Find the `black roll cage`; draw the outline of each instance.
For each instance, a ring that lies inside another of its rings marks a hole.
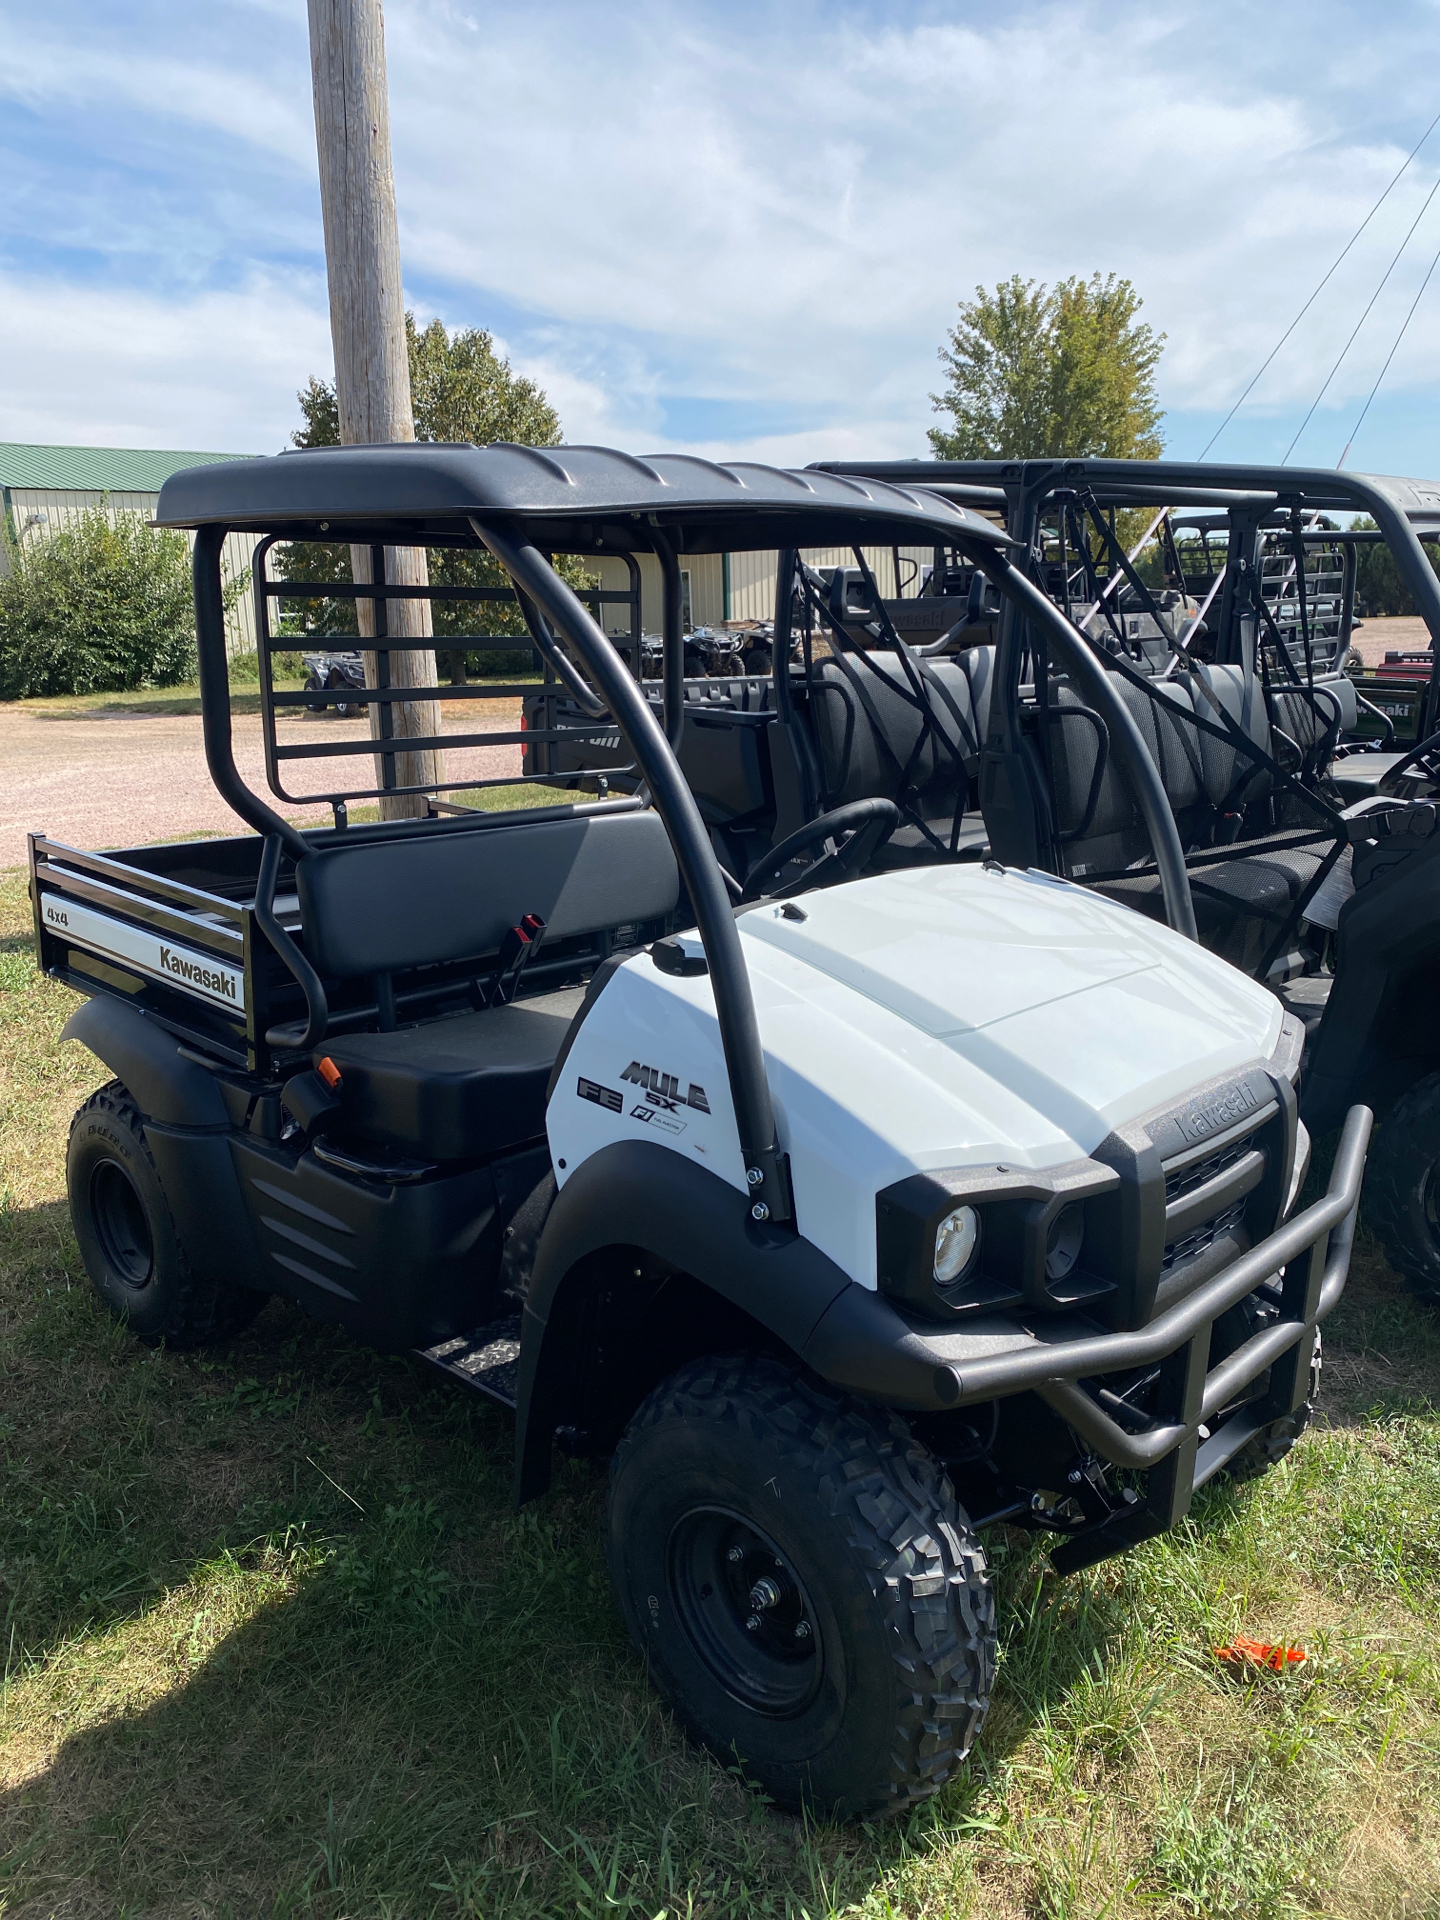
[[[305,835],[244,784],[234,760],[220,558],[229,531],[256,532],[260,604],[276,592],[263,578],[264,553],[276,538],[368,544],[376,579],[343,590],[375,608],[377,656],[414,643],[388,637],[383,609],[390,597],[425,598],[432,590],[383,583],[385,546],[483,545],[509,574],[537,650],[589,715],[607,714],[626,742],[647,797],[664,823],[706,954],[746,1172],[762,1231],[794,1222],[787,1166],[780,1150],[751,990],[725,877],[675,754],[685,714],[679,552],[728,551],[737,545],[787,548],[845,541],[946,540],[1042,627],[1102,708],[1154,841],[1170,923],[1194,937],[1194,920],[1182,851],[1158,776],[1135,727],[1078,633],[998,548],[1010,543],[1002,532],[941,498],[789,473],[663,457],[655,464],[598,449],[442,448],[352,449],[235,464],[220,487],[205,468],[175,476],[156,519],[195,529],[194,577],[204,737],[210,774],[223,798],[264,840],[254,916],[304,993],[308,1014],[302,1045],[325,1028],[324,984],[274,910],[282,856],[303,861],[313,850]],[[664,587],[663,722],[591,612],[549,563],[548,551],[627,553],[638,547],[656,553]],[[445,698],[446,689],[379,686],[369,696],[387,716],[398,702]],[[788,601],[777,604],[775,685],[788,691]],[[344,742],[340,751],[387,755],[424,748],[425,739],[391,739]],[[587,521],[559,484],[589,486],[595,518]],[[681,518],[673,475],[695,484],[696,508]],[[346,830],[363,836],[416,830],[412,820]],[[266,769],[273,791],[284,800],[279,758],[271,753]],[[465,830],[460,818],[436,819],[426,830]],[[317,499],[337,501],[332,519],[321,519]],[[469,588],[458,597],[484,599],[502,590]],[[442,483],[449,492],[439,505],[424,492]],[[304,582],[285,582],[284,594],[303,598]],[[653,500],[671,519],[631,504]],[[436,586],[432,597],[456,597],[456,589]]]
[[[1102,507],[1182,507],[1253,512],[1257,533],[1294,513],[1364,513],[1376,521],[1375,529],[1315,529],[1314,539],[1348,545],[1386,543],[1430,632],[1435,659],[1421,717],[1422,738],[1440,729],[1440,582],[1425,553],[1421,538],[1440,539],[1440,483],[1335,470],[1167,461],[1055,458],[1005,461],[891,460],[817,462],[815,470],[928,488],[950,499],[1003,515],[1008,531],[1028,552],[1046,499],[1057,490],[1086,488]]]

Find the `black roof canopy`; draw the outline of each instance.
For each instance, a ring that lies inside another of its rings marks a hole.
[[[406,443],[306,450],[179,471],[164,484],[156,512],[157,523],[186,529],[212,525],[331,540],[418,545],[471,544],[470,517],[519,519],[533,544],[561,552],[647,550],[646,526],[664,528],[680,551],[692,553],[838,545],[968,543],[1001,548],[1012,544],[1001,528],[963,504],[912,485],[818,471],[787,470],[746,462],[718,464],[691,455],[665,454],[643,458],[600,447]]]

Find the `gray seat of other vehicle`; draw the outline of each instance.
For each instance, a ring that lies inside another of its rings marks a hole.
[[[1214,858],[1192,860],[1190,876],[1201,943],[1248,971],[1256,966],[1317,879],[1328,846],[1292,848],[1265,844],[1273,834],[1225,845],[1227,827],[1272,789],[1270,771],[1230,739],[1221,739],[1187,722],[1189,712],[1220,726],[1222,712],[1244,737],[1269,754],[1272,742],[1262,686],[1238,666],[1206,665],[1181,678],[1153,682],[1158,699],[1116,674],[1112,688],[1134,720],[1163,780],[1184,846],[1192,856],[1214,847]],[[1149,839],[1125,778],[1112,755],[1095,783],[1100,737],[1092,712],[1066,682],[1051,685],[1050,747],[1057,822],[1069,875],[1079,879],[1145,862],[1151,858]],[[1122,875],[1096,883],[1097,889],[1159,919],[1164,905],[1155,874]]]
[[[827,808],[874,796],[907,803],[915,817],[906,818],[875,860],[878,868],[928,863],[951,844],[957,812],[962,816],[956,851],[977,856],[987,839],[980,816],[963,817],[987,722],[994,648],[976,647],[956,656],[917,661],[926,692],[923,703],[915,699],[902,665],[893,653],[847,654],[843,665],[833,658],[817,661],[810,684],[809,721],[821,768]]]

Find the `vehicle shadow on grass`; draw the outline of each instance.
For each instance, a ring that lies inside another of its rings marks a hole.
[[[518,1515],[509,1506],[509,1420],[408,1359],[373,1354],[277,1300],[226,1356],[147,1353],[75,1287],[53,1293],[8,1342],[18,1391],[9,1401],[10,1516],[1,1539],[16,1633],[0,1738],[11,1783],[0,1797],[0,1886],[17,1914],[151,1912],[184,1901],[203,1913],[420,1913],[686,1910],[824,1912],[865,1896],[921,1836],[961,1826],[986,1777],[1127,1631],[1113,1600],[1039,1578],[1039,1544],[1006,1535],[997,1581],[1011,1654],[983,1740],[984,1763],[906,1825],[826,1830],[773,1812],[722,1765],[690,1747],[650,1689],[611,1598],[601,1542],[603,1472],[587,1462],[560,1462],[553,1493]],[[63,1232],[59,1208],[37,1208],[28,1224],[33,1247]]]

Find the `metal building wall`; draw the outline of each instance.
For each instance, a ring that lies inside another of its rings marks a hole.
[[[152,521],[158,502],[158,493],[9,487],[6,494],[15,541],[23,549],[67,528],[88,512],[104,506],[113,520],[121,514],[135,514]],[[230,656],[256,650],[253,596],[247,591],[241,595],[227,622],[227,642]],[[248,570],[256,541],[253,535],[231,534],[225,542],[221,567],[227,582]],[[4,542],[0,542],[0,572],[9,565]]]

